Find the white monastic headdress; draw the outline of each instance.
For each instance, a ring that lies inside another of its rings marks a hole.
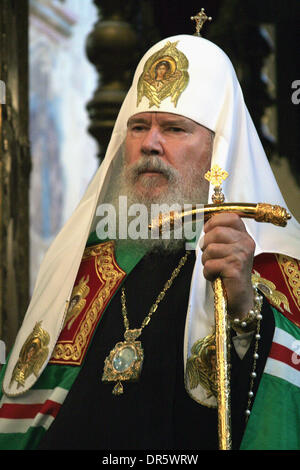
[[[154,111],[174,113],[187,117],[215,132],[212,162],[227,170],[230,176],[222,186],[227,202],[264,202],[286,206],[244,102],[240,86],[230,60],[221,49],[209,41],[196,36],[178,35],[161,41],[152,47],[141,60],[136,70],[132,85],[119,113],[105,158],[77,209],[56,238],[46,255],[41,267],[31,301],[8,364],[4,385],[5,392],[9,395],[19,394],[20,390],[8,387],[13,369],[25,340],[30,334],[36,322],[41,321],[44,329],[50,334],[49,359],[63,326],[66,302],[70,297],[87,239],[90,232],[97,205],[102,200],[121,157],[121,147],[125,138],[128,119],[136,113]],[[186,325],[185,346],[185,361],[189,355],[191,346],[199,339],[210,334],[214,322],[213,307],[213,294],[211,285],[203,278],[201,256],[197,256],[191,286]],[[256,254],[267,252],[282,253],[300,259],[300,226],[293,217],[286,228],[279,228],[269,224],[260,224],[250,220],[245,221],[247,230],[256,242]],[[214,399],[207,400],[205,391],[199,386],[190,392],[195,400],[214,406]],[[158,86],[155,82],[157,67],[161,62],[165,62],[165,80]],[[30,375],[21,393],[29,389],[36,380],[36,376]]]

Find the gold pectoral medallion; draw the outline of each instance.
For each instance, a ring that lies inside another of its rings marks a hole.
[[[127,313],[126,302],[125,287],[123,286],[121,290],[121,297],[122,313],[125,330],[124,337],[125,341],[118,342],[105,359],[104,368],[102,379],[103,382],[117,382],[112,392],[115,396],[123,393],[122,381],[137,381],[141,373],[143,363],[144,355],[141,342],[136,340],[141,334],[143,329],[150,323],[152,316],[156,311],[160,302],[163,298],[184,265],[190,252],[187,252],[180,260],[178,265],[173,271],[169,279],[165,284],[163,289],[159,294],[156,300],[150,309],[148,313],[142,322],[141,327],[137,329],[130,329]]]
[[[139,379],[142,368],[144,356],[142,347],[140,341],[135,341],[141,333],[141,329],[135,330],[127,330],[124,335],[125,341],[118,342],[105,359],[104,368],[102,379],[103,382],[117,382],[113,389],[113,395],[119,395],[123,393],[123,387],[122,382],[127,381],[135,381]]]

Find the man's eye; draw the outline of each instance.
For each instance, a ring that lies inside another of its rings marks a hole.
[[[135,132],[139,132],[145,130],[145,126],[141,125],[134,125],[136,126],[132,126],[131,130]]]
[[[171,132],[176,133],[185,132],[184,129],[179,127],[173,126],[174,127],[170,127],[167,129]]]

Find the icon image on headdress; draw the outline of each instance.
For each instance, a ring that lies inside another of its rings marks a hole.
[[[142,73],[138,82],[138,89],[137,104],[138,106],[144,95],[149,101],[149,108],[155,106],[159,108],[162,100],[170,96],[175,108],[180,96],[188,84],[189,76],[187,71],[188,67],[188,61],[185,55],[176,48],[178,42],[172,43],[168,41],[164,47],[150,57],[146,62]]]

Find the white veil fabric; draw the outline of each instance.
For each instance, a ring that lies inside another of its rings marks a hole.
[[[136,70],[132,85],[120,110],[104,160],[88,188],[82,200],[72,216],[51,245],[41,266],[32,298],[7,366],[3,387],[6,394],[12,396],[24,393],[34,384],[38,377],[31,375],[20,391],[16,383],[10,384],[13,369],[18,359],[21,348],[37,322],[42,322],[42,327],[50,334],[48,361],[51,356],[64,322],[66,303],[70,297],[87,239],[91,230],[97,206],[101,203],[111,179],[115,167],[119,160],[126,133],[128,119],[134,114],[142,112],[166,112],[182,115],[214,131],[215,135],[212,160],[212,165],[217,164],[230,174],[222,186],[227,202],[262,202],[280,205],[287,208],[276,181],[245,104],[240,86],[232,65],[226,54],[217,46],[209,41],[199,37],[184,35],[165,38],[152,47],[141,60]],[[189,82],[179,97],[176,107],[170,97],[163,99],[160,104],[149,107],[149,100],[145,95],[137,105],[137,94],[138,82],[147,60],[154,54],[163,48],[168,41],[176,44],[177,49],[184,54],[188,61]],[[201,258],[198,254],[201,249],[197,246],[197,255],[191,285],[185,332],[184,357],[185,363],[195,342],[211,333],[214,323],[213,291],[211,286],[203,276]],[[269,224],[256,223],[252,220],[245,220],[246,229],[256,242],[256,255],[265,252],[281,253],[300,259],[300,226],[293,217],[286,228],[279,228]],[[214,398],[207,399],[205,390],[199,385],[196,389],[189,390],[190,395],[197,401],[209,406],[216,406]],[[46,367],[47,360],[38,374]],[[209,200],[213,193],[210,187]]]

